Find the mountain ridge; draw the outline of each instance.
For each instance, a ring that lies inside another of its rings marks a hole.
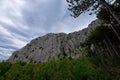
[[[86,56],[82,54],[82,48],[80,47],[80,43],[85,41],[85,40],[89,34],[96,26],[100,25],[101,21],[97,19],[97,20],[92,21],[88,26],[88,27],[79,31],[73,32],[68,34],[64,33],[51,33],[44,35],[44,36],[33,39],[32,41],[25,46],[19,50],[14,52],[10,57],[8,60],[10,62],[14,62],[18,60],[25,62],[28,62],[32,60],[35,62],[46,62],[50,60],[57,60],[61,59],[65,57],[66,58],[78,58],[82,56]]]

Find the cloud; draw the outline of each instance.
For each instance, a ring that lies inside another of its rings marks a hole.
[[[67,6],[66,0],[1,0],[0,7],[0,37],[1,35],[0,42],[0,48],[4,49],[3,50],[7,49],[7,51],[11,52],[15,50],[19,49],[25,45],[32,39],[36,37],[44,35],[44,34],[52,32],[52,33],[56,33],[63,32],[67,33],[82,29],[82,28],[87,27],[87,26],[91,21],[95,19],[95,15],[91,16],[91,17],[86,14],[84,14],[79,17],[75,19],[74,18],[70,16],[70,12],[67,10],[68,4]],[[10,51],[8,50],[12,49],[14,50]]]
[[[11,54],[14,50],[13,49],[9,49],[3,48],[0,47],[0,61],[3,60],[8,59]]]

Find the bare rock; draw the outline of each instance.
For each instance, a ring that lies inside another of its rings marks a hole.
[[[17,51],[16,51],[12,54],[8,60],[10,62],[16,62],[14,61],[19,60],[25,62],[30,62],[31,60],[38,63],[39,62],[46,62],[50,60],[58,60],[64,58],[81,58],[79,57],[83,56],[82,49],[80,46],[80,43],[84,41],[92,30],[101,23],[99,20],[96,20],[94,21],[90,24],[89,24],[88,28],[86,28],[82,30],[75,32],[67,34],[63,33],[53,34],[55,33],[51,33],[44,35],[46,36],[39,37],[35,39],[34,39],[24,47],[21,49]]]

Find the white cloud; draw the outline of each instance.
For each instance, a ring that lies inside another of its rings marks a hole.
[[[0,34],[4,34],[4,35],[12,37],[11,36],[11,35],[8,31],[8,30],[4,28],[4,27],[0,25]]]
[[[14,36],[7,30],[3,27],[1,25],[0,28],[0,34],[4,34],[2,35],[7,36],[9,37],[7,39],[12,42],[13,42],[12,45],[13,46],[18,47],[16,48],[21,48],[22,45],[23,47],[26,43],[26,42],[19,39],[15,36],[16,35],[20,37],[25,38],[23,36],[15,34]]]
[[[0,49],[2,45],[3,46],[6,47],[7,50],[7,46],[19,48],[23,47],[24,45],[32,39],[36,37],[41,36],[44,34],[51,32],[54,33],[61,32],[65,32],[67,33],[72,32],[76,30],[83,29],[81,28],[87,27],[88,23],[92,22],[90,21],[96,18],[95,17],[95,16],[90,17],[86,14],[87,15],[83,15],[75,19],[70,16],[70,12],[67,9],[67,4],[65,0],[1,0],[0,7],[0,35],[2,35],[0,39]],[[3,45],[3,41],[5,42]],[[6,41],[3,40],[5,39]]]
[[[11,52],[12,54],[14,50],[13,49],[9,49],[3,48],[0,47],[0,60],[8,59],[11,54]]]
[[[16,25],[12,22],[13,21],[8,18],[4,16],[2,16],[0,22],[5,23],[14,27]]]
[[[14,41],[13,42],[13,46],[18,47],[16,48],[20,48],[24,46],[25,46],[25,45],[27,42],[20,40],[16,38],[14,38],[10,40]]]

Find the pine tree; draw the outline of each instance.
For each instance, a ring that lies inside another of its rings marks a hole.
[[[86,12],[89,11],[93,11],[91,13],[95,12],[94,13],[100,12],[99,11],[99,10],[104,8],[105,9],[109,12],[119,25],[120,25],[120,19],[118,17],[118,13],[116,13],[116,12],[112,6],[111,7],[111,2],[114,0],[66,0],[69,4],[69,8],[68,9],[74,14],[71,14],[72,16],[76,18],[77,17],[81,14]],[[120,0],[115,0],[115,2],[118,1]]]

